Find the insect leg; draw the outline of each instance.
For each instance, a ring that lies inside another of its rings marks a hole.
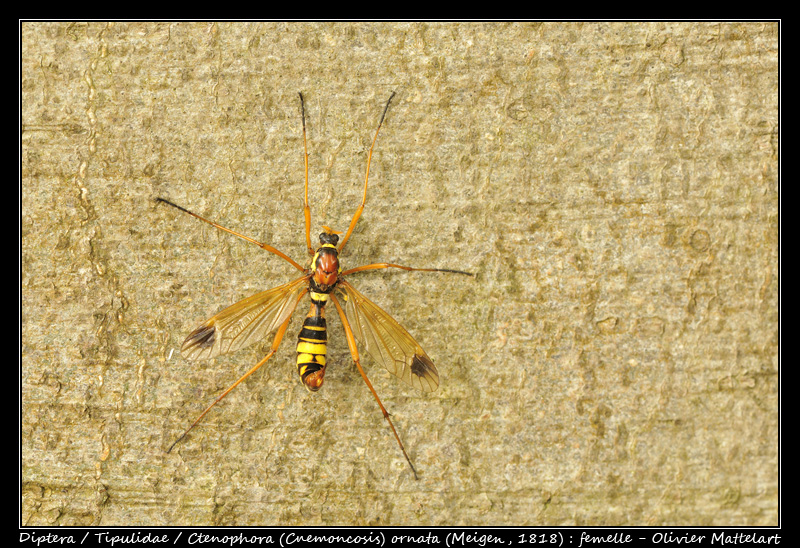
[[[368,155],[365,179],[363,198],[352,219],[348,229],[343,239],[339,244],[337,249],[340,252],[351,235],[357,222],[361,215],[365,206],[369,174],[370,167],[373,150],[377,139],[378,134],[382,125],[390,103],[395,94],[393,91],[387,102],[371,145]]]
[[[310,255],[314,255],[315,251],[311,244],[310,233],[310,208],[308,199],[309,169],[306,135],[306,131],[304,105],[304,101],[302,93],[298,93],[300,98],[301,105],[302,127],[303,133],[304,155],[305,181],[304,207],[305,229],[305,236],[308,250]]]
[[[376,391],[368,378],[361,365],[355,339],[352,330],[343,310],[338,300],[334,294],[330,293],[329,298],[333,301],[344,327],[347,341],[351,355],[362,377],[375,398],[397,441],[404,456],[413,472],[415,479],[419,479],[415,469],[393,424],[390,417],[389,413],[383,405]]]
[[[390,268],[397,268],[408,271],[446,272],[449,273],[453,273],[474,276],[473,273],[458,270],[448,269],[424,268],[414,268],[388,263],[374,263],[376,264],[365,265],[353,268],[342,272],[341,275],[346,275],[368,270],[372,270]]]
[[[243,381],[259,369],[275,354],[288,327],[291,318],[291,314],[278,330],[273,341],[270,352],[264,358],[248,371],[227,389],[208,406],[197,418],[172,444],[167,450],[169,454],[178,442],[180,442],[209,411]],[[297,301],[304,295],[306,291],[303,291]]]
[[[269,245],[265,244],[220,225],[201,216],[189,210],[171,202],[163,198],[156,198],[156,202],[164,203],[192,216],[221,230],[227,232],[247,241],[255,244],[263,249],[273,253],[284,259],[301,271],[305,272],[305,268],[300,265],[284,253]]]

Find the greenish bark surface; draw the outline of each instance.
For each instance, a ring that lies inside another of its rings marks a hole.
[[[25,23],[21,24],[21,523],[27,525],[775,525],[778,521],[778,287],[778,24],[691,23],[451,24]],[[271,341],[198,364],[180,358],[180,342],[199,322],[244,297],[296,277],[289,263],[153,200],[160,195],[306,262],[302,214],[303,162],[298,90],[305,94],[309,143],[313,234],[324,224],[343,231],[361,198],[366,155],[385,100],[397,91],[374,154],[366,210],[342,258],[345,268],[377,261],[474,271],[474,278],[435,273],[369,272],[351,281],[407,327],[439,367],[442,386],[432,394],[417,393],[365,358],[365,365],[421,474],[416,482],[350,358],[342,328],[331,307],[328,382],[318,394],[307,393],[296,376],[294,342],[306,305],[301,306],[275,359],[231,393],[170,455],[164,451],[202,409],[265,354]]]

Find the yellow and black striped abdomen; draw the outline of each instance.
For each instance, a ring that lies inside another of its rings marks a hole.
[[[327,336],[326,321],[324,315],[324,302],[317,301],[312,297],[312,307],[304,322],[298,338],[297,349],[297,363],[298,373],[306,387],[311,391],[317,391],[323,385],[326,363],[326,354]]]

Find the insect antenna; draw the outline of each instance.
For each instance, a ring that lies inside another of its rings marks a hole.
[[[284,253],[273,247],[218,224],[203,217],[187,209],[161,197],[156,197],[156,203],[164,203],[181,211],[220,230],[227,232],[244,240],[254,244],[265,250],[275,254],[287,261],[299,270],[303,271],[307,270]]]

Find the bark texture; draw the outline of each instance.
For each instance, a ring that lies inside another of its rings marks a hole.
[[[757,23],[547,23],[543,24],[281,23],[35,23],[21,24],[21,523],[28,525],[228,525],[313,524],[410,525],[775,525],[778,519],[779,375],[778,25]],[[244,296],[284,283],[298,274],[286,261],[154,201],[159,195],[306,262],[302,212],[303,160],[298,90],[306,97],[314,236],[324,224],[343,231],[361,198],[366,154],[387,97],[396,91],[373,158],[367,207],[342,259],[345,268],[376,261],[474,271],[475,279],[439,273],[367,272],[350,281],[408,328],[439,367],[441,387],[432,394],[417,393],[365,358],[365,365],[421,474],[416,482],[352,361],[335,310],[329,307],[329,373],[319,394],[302,388],[294,364],[294,342],[306,305],[301,306],[280,350],[267,366],[236,389],[169,455],[164,450],[206,405],[265,354],[272,340],[205,362],[189,363],[178,353],[182,340],[198,323]]]

